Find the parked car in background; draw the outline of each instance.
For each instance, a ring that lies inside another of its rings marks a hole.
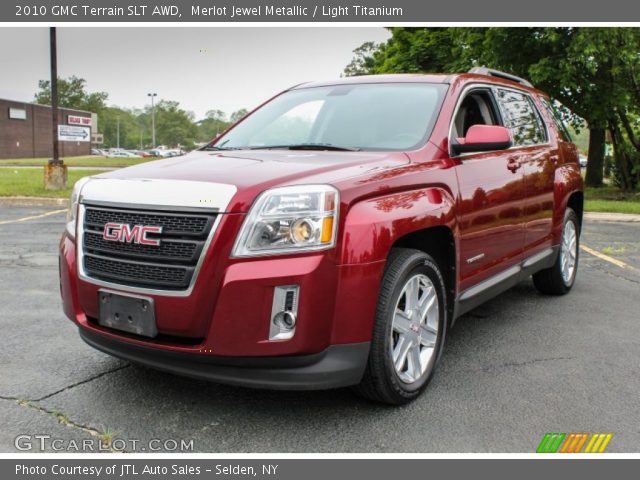
[[[107,157],[112,158],[140,158],[140,156],[135,153],[129,151],[121,150],[117,150],[113,151],[110,151],[107,156]]]
[[[92,148],[91,151],[91,155],[98,156],[105,156],[106,154],[103,150],[94,148]]]
[[[581,168],[586,168],[588,163],[588,161],[587,157],[581,154],[579,156],[579,163]]]
[[[148,154],[149,153],[154,156],[159,157],[165,158],[179,156],[185,153],[182,149],[173,149],[155,148],[157,149],[148,150]]]
[[[59,248],[61,292],[64,310],[89,345],[126,360],[186,376],[249,387],[291,389],[320,389],[355,386],[360,394],[383,403],[403,404],[419,396],[433,375],[450,328],[460,316],[531,276],[538,291],[556,296],[570,292],[576,278],[583,207],[583,185],[576,146],[569,140],[548,96],[523,79],[489,69],[474,69],[468,74],[367,76],[298,85],[274,97],[210,144],[180,160],[150,162],[86,178],[75,184],[66,226]],[[499,339],[483,353],[487,365],[498,356]],[[458,341],[455,351],[466,349]]]
[[[184,155],[185,153],[183,150],[179,149],[173,149],[168,151],[168,157],[174,157]]]

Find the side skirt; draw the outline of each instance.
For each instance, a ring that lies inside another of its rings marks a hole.
[[[454,312],[452,324],[462,315],[509,289],[538,271],[551,267],[555,262],[559,253],[560,246],[554,246],[546,249],[532,256],[525,259],[520,263],[509,268],[461,292],[456,299],[454,307]]]

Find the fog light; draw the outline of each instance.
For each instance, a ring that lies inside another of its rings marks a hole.
[[[273,320],[274,324],[284,330],[292,330],[295,326],[296,320],[295,313],[288,311],[284,311],[276,314]]]
[[[294,334],[297,321],[297,317],[299,288],[296,284],[288,286],[279,286],[274,288],[274,290],[269,337],[270,340],[284,340],[292,338]]]

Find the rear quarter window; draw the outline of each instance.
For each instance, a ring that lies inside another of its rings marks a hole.
[[[552,103],[548,99],[543,97],[539,97],[539,99],[547,113],[548,117],[553,121],[558,131],[558,133],[562,140],[567,142],[571,142],[573,141],[569,132],[566,126],[562,120],[560,113],[553,107]]]

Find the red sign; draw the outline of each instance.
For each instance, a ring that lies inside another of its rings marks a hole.
[[[68,115],[68,124],[72,125],[76,125],[91,126],[92,122],[92,121],[91,117],[84,117],[78,116]]]

